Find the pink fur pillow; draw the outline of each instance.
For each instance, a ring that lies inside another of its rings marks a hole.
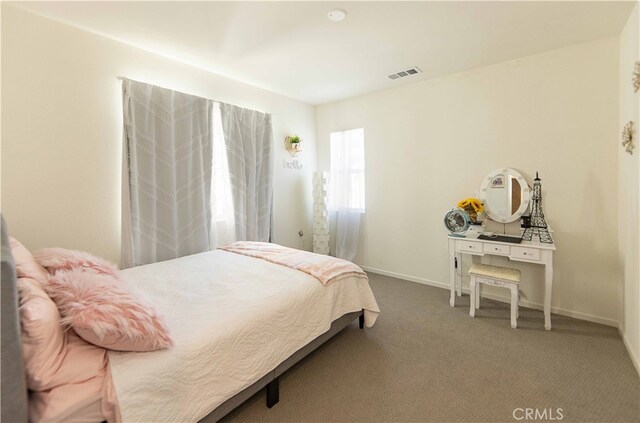
[[[80,337],[93,344],[109,349],[123,351],[152,351],[171,347],[173,343],[165,323],[155,310],[131,292],[117,279],[111,275],[88,272],[83,269],[75,269],[67,271],[60,271],[50,276],[45,287],[46,291],[57,305],[62,317],[62,323],[71,326]]]
[[[70,270],[80,268],[91,273],[109,275],[119,279],[119,271],[116,265],[106,260],[88,253],[80,251],[61,248],[46,248],[38,251],[33,254],[35,259],[52,274],[62,270]]]

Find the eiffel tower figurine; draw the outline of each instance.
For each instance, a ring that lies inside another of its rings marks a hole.
[[[527,241],[531,241],[533,236],[536,234],[542,243],[553,243],[553,241],[548,230],[548,227],[545,220],[542,208],[541,180],[538,176],[538,172],[536,172],[536,177],[534,181],[532,199],[530,222],[530,226],[525,229],[522,239]]]

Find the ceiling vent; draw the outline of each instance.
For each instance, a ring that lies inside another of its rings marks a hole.
[[[423,72],[417,67],[412,67],[412,68],[388,75],[388,78],[393,80],[410,76]]]

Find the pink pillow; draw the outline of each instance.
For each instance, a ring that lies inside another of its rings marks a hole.
[[[100,390],[111,387],[105,377],[107,370],[107,355],[105,349],[91,344],[80,338],[72,331],[64,331],[57,306],[43,289],[49,276],[46,270],[37,263],[29,251],[15,239],[11,238],[10,242],[18,276],[17,285],[19,296],[23,351],[29,396],[29,405],[31,421],[66,421],[70,409],[77,409],[77,404],[81,404],[93,399]]]
[[[18,278],[30,278],[41,284],[45,283],[48,277],[47,271],[35,259],[29,250],[26,249],[20,242],[13,238],[10,238],[10,243],[12,256],[13,256],[16,268],[16,273]]]
[[[82,339],[70,329],[67,333],[67,340],[61,364],[55,374],[51,388],[45,390],[31,391],[29,397],[29,409],[30,421],[37,422],[98,421],[109,420],[95,412],[88,415],[90,404],[100,400],[102,396],[102,392],[110,387],[111,381],[107,379],[108,365],[107,351],[103,348],[91,344]],[[109,403],[105,404],[106,399],[102,397],[102,405],[109,407]]]
[[[90,343],[109,349],[123,351],[152,351],[171,347],[173,343],[163,320],[150,305],[146,304],[129,290],[118,280],[110,275],[93,273],[77,269],[68,271],[60,271],[50,277],[45,288],[58,307],[63,317],[62,322],[71,326],[78,335]]]
[[[28,388],[37,391],[50,389],[57,384],[55,376],[61,365],[66,342],[66,336],[61,325],[61,319],[57,307],[36,281],[30,278],[20,278],[17,282],[20,300],[20,309],[23,349]]]
[[[42,285],[46,282],[48,275],[45,269],[37,263],[29,251],[16,239],[10,238],[11,251],[15,264],[17,276],[17,287],[19,294],[19,298],[24,361],[28,387],[33,390],[45,390],[55,386],[55,375],[60,367],[66,342],[66,336],[61,325],[61,319],[56,305],[43,290]]]
[[[62,270],[70,270],[78,268],[97,274],[104,274],[119,278],[119,271],[116,265],[106,260],[86,252],[61,248],[45,248],[34,253],[35,259],[51,273],[55,273]]]

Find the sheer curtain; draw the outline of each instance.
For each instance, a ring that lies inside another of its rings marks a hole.
[[[228,161],[228,168],[232,191],[236,240],[263,241],[271,240],[272,217],[273,168],[272,151],[272,143],[273,139],[271,115],[227,104],[220,103],[221,119],[225,142]]]
[[[220,103],[214,101],[213,112],[213,159],[212,182],[211,186],[212,192],[211,196],[212,218],[211,238],[210,243],[212,248],[216,248],[223,245],[227,245],[236,240],[235,220],[231,181],[229,171],[229,166],[224,134],[222,123]]]
[[[365,187],[364,130],[360,129],[330,133],[330,190],[329,201],[330,209],[336,213],[336,257],[351,261],[355,259],[357,252],[361,219],[365,209]]]
[[[123,163],[123,230],[122,267],[130,267],[174,258],[209,250],[211,235],[212,114],[213,104],[210,100],[130,80],[123,79],[124,140]]]

